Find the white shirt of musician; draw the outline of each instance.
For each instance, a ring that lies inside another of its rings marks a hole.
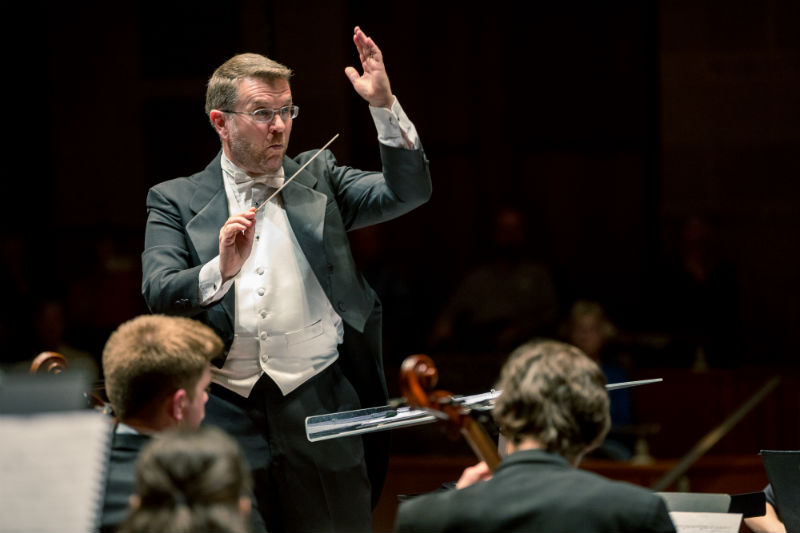
[[[290,227],[281,196],[277,195],[258,211],[256,217],[256,236],[250,256],[234,278],[223,284],[217,257],[202,267],[199,279],[200,302],[209,305],[221,299],[235,282],[236,298],[234,340],[222,369],[212,368],[212,381],[246,398],[263,373],[268,374],[285,396],[338,359],[338,346],[343,340],[342,319],[334,310],[312,270]],[[229,213],[243,212],[253,205],[253,182],[267,184],[267,197],[284,182],[283,168],[275,174],[252,179],[223,155],[221,161]],[[409,121],[396,98],[391,109],[369,107],[381,142],[389,146],[411,149],[419,148],[419,141],[414,125]]]

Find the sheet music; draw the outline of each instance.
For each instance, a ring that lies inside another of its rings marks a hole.
[[[738,533],[740,529],[742,517],[741,513],[690,512],[681,512],[675,511],[669,513],[675,527],[677,533]]]
[[[98,530],[113,424],[110,417],[96,410],[87,409],[76,411],[34,414],[19,416],[0,416],[0,532],[89,532]]]

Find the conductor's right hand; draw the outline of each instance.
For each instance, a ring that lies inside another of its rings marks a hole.
[[[256,207],[252,207],[248,211],[231,216],[221,228],[219,236],[219,252],[220,260],[219,264],[223,282],[227,281],[237,274],[251,253],[255,232]]]

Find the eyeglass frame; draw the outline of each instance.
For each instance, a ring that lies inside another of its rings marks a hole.
[[[252,118],[254,122],[264,124],[271,124],[275,118],[275,115],[280,116],[283,121],[296,118],[299,113],[299,106],[293,104],[291,105],[286,105],[276,109],[274,108],[260,108],[250,112],[228,110],[220,109],[221,112],[226,113],[247,115]],[[258,119],[256,113],[270,111],[271,113],[269,119],[263,121]],[[282,115],[282,111],[286,109],[286,119]]]

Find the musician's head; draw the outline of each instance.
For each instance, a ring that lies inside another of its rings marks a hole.
[[[160,315],[142,315],[120,325],[109,338],[104,348],[102,359],[106,391],[114,413],[120,421],[140,429],[157,431],[174,425],[197,427],[204,419],[208,385],[210,381],[210,360],[219,355],[223,347],[222,341],[209,327],[193,319]]]
[[[522,345],[512,353],[502,369],[498,389],[503,391],[496,401],[493,414],[502,433],[515,449],[535,447],[560,454],[576,465],[586,452],[601,444],[610,427],[609,403],[605,376],[597,364],[574,346],[553,340],[537,340]]]
[[[246,532],[250,530],[249,516],[251,504],[249,496],[252,486],[251,474],[242,450],[234,439],[221,430],[212,426],[201,426],[197,429],[185,428],[171,428],[150,441],[142,450],[137,461],[137,475],[135,493],[131,500],[131,511],[119,532],[174,531],[215,531]]]
[[[236,165],[251,175],[274,173],[281,167],[297,109],[293,102],[289,80],[293,72],[287,67],[259,54],[247,53],[234,56],[218,67],[209,80],[207,88],[205,110],[212,125],[219,135],[225,155]]]

